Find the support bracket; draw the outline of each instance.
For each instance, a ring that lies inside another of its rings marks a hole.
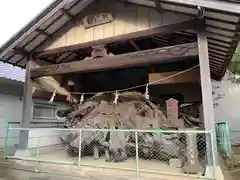
[[[106,48],[103,46],[95,46],[97,47],[93,47],[93,52],[92,50],[91,57],[92,59],[97,58],[99,58],[104,57],[108,55],[107,52]]]
[[[205,14],[205,8],[200,6],[198,6],[197,9],[198,10],[197,14],[197,18],[202,19],[204,18]]]

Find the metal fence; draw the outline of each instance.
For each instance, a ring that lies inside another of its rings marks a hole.
[[[212,131],[198,131],[188,130],[184,131],[152,130],[130,130],[108,129],[71,129],[49,128],[7,128],[6,135],[4,152],[6,158],[19,159],[33,161],[37,163],[45,162],[63,164],[71,164],[75,166],[84,166],[108,169],[112,169],[127,170],[135,172],[136,179],[145,173],[153,173],[158,174],[190,176],[206,179],[211,179],[215,177],[215,158],[213,155]],[[28,135],[28,137],[25,149],[19,144],[19,136],[20,132]],[[212,173],[206,170],[210,167]]]
[[[235,169],[237,165],[237,160],[235,155],[236,155],[240,154],[240,131],[234,130],[230,130],[227,122],[220,122],[216,123],[216,133],[218,149],[219,153],[228,169]]]

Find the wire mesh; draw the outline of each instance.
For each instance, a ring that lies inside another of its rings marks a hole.
[[[130,130],[108,129],[58,129],[44,128],[42,129],[29,129],[28,132],[27,146],[28,156],[22,157],[16,156],[17,147],[13,154],[8,153],[7,157],[17,158],[27,160],[33,160],[38,163],[45,162],[65,164],[71,164],[77,166],[87,166],[123,170],[127,170],[135,172],[136,178],[141,177],[145,178],[145,173],[165,173],[182,175],[187,174],[195,175],[199,177],[207,176],[205,173],[206,169],[213,161],[209,147],[211,147],[211,133],[203,131],[175,131],[153,130]],[[21,131],[9,128],[8,133]],[[9,137],[8,135],[7,143],[11,141]]]
[[[136,150],[134,141],[135,141],[134,133],[129,132],[125,131],[99,130],[89,130],[85,129],[81,131],[81,140],[79,141],[81,145],[80,164],[81,165],[104,167],[124,169],[129,169],[136,170]],[[76,143],[75,147],[78,146]],[[125,162],[128,161],[128,163]]]
[[[62,130],[57,130],[57,131],[49,129],[43,129],[45,130],[41,130],[41,135],[36,132],[34,133],[38,134],[38,139],[39,147],[38,145],[39,151],[39,161],[42,162],[53,162],[67,164],[77,164],[78,162],[78,149],[70,148],[68,147],[72,147],[75,142],[76,144],[76,139],[78,135],[78,130],[70,130],[66,129]]]
[[[206,133],[197,133],[193,132],[189,133],[181,133],[177,132],[166,133],[158,132],[151,133],[153,132],[139,133],[139,166],[140,170],[156,172],[163,171],[167,173],[193,174],[201,176],[204,176],[205,170],[208,163],[206,155]]]

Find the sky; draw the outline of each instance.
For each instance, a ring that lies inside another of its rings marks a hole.
[[[39,13],[53,1],[54,0],[1,0],[0,5],[0,21],[1,25],[0,32],[0,46],[2,45],[8,40],[23,27],[29,22]]]

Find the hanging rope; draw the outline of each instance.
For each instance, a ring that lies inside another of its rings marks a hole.
[[[153,84],[167,80],[180,75],[192,70],[196,68],[200,66],[198,65],[200,64],[196,65],[192,67],[182,71],[166,77],[159,79],[155,81],[150,82],[145,84],[140,85],[127,88],[114,90],[101,92],[70,92],[70,94],[74,95],[78,95],[83,94],[92,95],[100,93],[107,94],[119,92],[127,91],[135,89]],[[37,86],[40,87],[43,89],[46,89],[42,86]]]
[[[33,87],[32,91],[32,95],[35,91],[36,89],[36,87]]]
[[[94,94],[101,93],[108,94],[113,93],[117,91],[120,92],[127,91],[135,89],[146,86],[152,84],[158,83],[159,82],[164,81],[169,79],[180,75],[189,71],[198,67],[199,67],[199,63],[198,65],[196,65],[190,68],[180,72],[174,74],[155,81],[150,82],[145,84],[140,85],[127,88],[114,90],[102,92],[85,92],[87,93],[81,92],[69,92],[74,95],[75,93],[75,95],[80,94]]]

